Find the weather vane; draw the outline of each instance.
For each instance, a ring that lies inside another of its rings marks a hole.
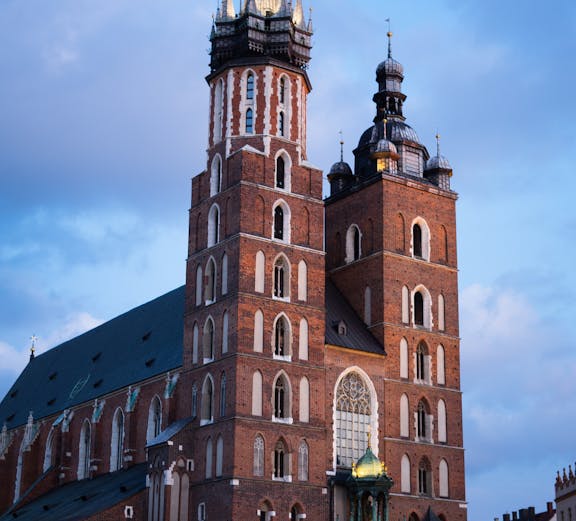
[[[38,339],[39,338],[35,335],[32,335],[30,338],[31,343],[30,352],[30,357],[31,359],[34,358],[35,354],[35,350],[36,342]]]
[[[340,142],[339,140],[341,151],[341,161],[342,163],[344,159],[343,156],[343,150],[344,142],[343,137],[343,133],[340,129],[339,133],[340,137]]]

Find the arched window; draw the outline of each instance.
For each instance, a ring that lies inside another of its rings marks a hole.
[[[91,446],[91,429],[90,422],[85,419],[80,433],[79,448],[79,458],[77,474],[78,480],[80,480],[88,478],[90,474]]]
[[[111,445],[110,466],[110,471],[113,472],[122,468],[123,466],[124,440],[124,415],[121,408],[118,408],[114,415],[112,425]]]
[[[196,384],[194,384],[192,388],[192,417],[195,418],[197,417],[198,403],[198,392]]]
[[[222,324],[222,354],[226,354],[228,351],[228,345],[229,323],[229,314],[227,310],[223,315]]]
[[[431,298],[427,289],[422,286],[415,288],[413,295],[413,319],[415,327],[422,327],[427,329],[431,328],[432,321],[431,310]]]
[[[284,240],[284,211],[280,205],[275,208],[274,213],[274,239]]]
[[[432,492],[432,476],[430,463],[427,458],[422,458],[419,465],[418,478],[418,491],[420,495],[430,496]]]
[[[274,401],[273,420],[283,420],[291,422],[292,417],[291,414],[291,392],[289,382],[285,375],[282,372],[276,379],[274,386]]]
[[[283,189],[285,188],[285,162],[283,156],[278,156],[276,163],[276,188]]]
[[[264,477],[264,442],[263,438],[259,435],[257,435],[254,441],[253,450],[253,475],[257,477]]]
[[[273,297],[281,299],[288,299],[290,296],[290,266],[288,260],[281,254],[276,260],[274,264],[274,290]]]
[[[222,274],[221,289],[222,295],[227,295],[228,291],[228,256],[225,252],[222,258]]]
[[[263,347],[264,325],[264,320],[262,311],[257,310],[255,314],[254,321],[254,352],[263,352]]]
[[[309,450],[306,441],[302,440],[299,446],[298,455],[298,481],[308,481],[308,470]]]
[[[210,375],[206,375],[202,388],[201,418],[201,425],[205,425],[213,422],[214,414],[214,387],[212,379]]]
[[[402,323],[409,324],[410,319],[409,318],[409,311],[410,307],[409,298],[409,290],[407,286],[403,286],[402,289]]]
[[[400,342],[400,378],[409,378],[408,361],[408,344],[405,338],[402,338]]]
[[[364,321],[367,326],[371,325],[371,289],[369,286],[365,288],[364,295]]]
[[[284,137],[285,135],[285,116],[283,111],[280,111],[279,115],[278,126],[278,132],[279,136]]]
[[[214,204],[211,208],[208,215],[208,242],[207,246],[211,247],[215,245],[219,242],[220,212],[218,205]]]
[[[439,497],[449,497],[449,476],[448,465],[445,459],[441,459],[439,466]]]
[[[222,161],[220,155],[216,154],[213,159],[211,165],[210,188],[210,196],[213,196],[220,192],[221,188],[222,172]]]
[[[204,326],[203,335],[203,363],[205,364],[214,361],[214,322],[210,316],[206,321]]]
[[[253,100],[254,98],[255,81],[254,74],[250,72],[247,76],[246,85],[246,99],[249,100]]]
[[[309,422],[310,412],[309,396],[310,394],[310,386],[308,378],[304,376],[300,381],[299,406],[299,418],[300,422],[307,423]]]
[[[257,416],[262,416],[262,385],[263,379],[262,374],[259,370],[253,373],[252,384],[252,415]]]
[[[226,414],[226,397],[227,399],[226,377],[225,373],[222,373],[220,384],[220,417],[224,417]]]
[[[406,394],[403,394],[400,399],[400,436],[407,438],[409,437],[409,400]]]
[[[396,243],[396,251],[401,253],[405,253],[405,221],[403,216],[400,212],[396,217],[395,223]]]
[[[446,410],[446,406],[445,402],[441,399],[438,403],[438,416],[437,420],[438,424],[438,442],[443,443],[447,443],[447,433]]]
[[[444,297],[441,293],[438,296],[438,328],[441,332],[445,330],[445,302]]]
[[[162,408],[160,400],[156,395],[152,400],[149,409],[147,429],[147,435],[146,439],[148,443],[149,442],[159,435],[161,431],[162,419]]]
[[[199,331],[198,324],[196,323],[194,324],[193,333],[193,352],[192,356],[194,365],[198,363],[199,349]]]
[[[359,259],[361,256],[361,234],[360,230],[357,225],[353,224],[348,229],[346,237],[346,255],[345,262],[349,263]]]
[[[425,220],[419,217],[413,221],[412,228],[412,256],[421,259],[429,261],[430,257],[430,233],[429,228]]]
[[[196,274],[196,306],[200,306],[202,304],[202,300],[203,278],[203,273],[202,268],[200,265],[197,267]]]
[[[49,433],[46,443],[45,453],[43,465],[43,472],[46,472],[54,463],[55,458],[56,438],[56,432],[53,427]]]
[[[260,293],[264,293],[265,277],[265,257],[263,251],[258,251],[256,255],[255,270],[255,292]]]
[[[428,352],[428,348],[425,342],[421,341],[417,346],[416,355],[416,380],[422,383],[430,383],[430,357]]]
[[[213,455],[213,445],[212,438],[208,438],[206,445],[205,469],[205,479],[212,479]]]
[[[216,477],[221,477],[223,473],[223,452],[224,448],[223,439],[220,434],[217,439],[216,446],[216,471],[215,473]]]
[[[404,454],[401,460],[401,492],[406,493],[410,493],[411,489],[410,476],[410,460],[408,455]]]
[[[307,265],[305,261],[301,260],[298,265],[298,300],[303,301],[307,301]]]
[[[371,430],[372,400],[368,386],[362,376],[356,372],[351,372],[344,376],[338,385],[335,398],[335,415],[336,457],[338,466],[349,467],[363,455],[367,446],[368,434]],[[375,428],[371,434],[376,437]]]
[[[309,339],[308,341],[309,332],[308,329],[309,329],[307,320],[303,317],[300,321],[299,334],[299,360],[308,360]]]
[[[206,305],[212,304],[216,299],[216,264],[213,258],[211,256],[206,265],[205,278],[205,292]]]
[[[280,78],[279,87],[279,98],[280,104],[284,104],[286,99],[286,80],[284,77]]]
[[[274,466],[273,477],[276,479],[285,479],[288,475],[287,471],[288,467],[287,462],[287,452],[285,444],[282,440],[278,440],[275,446],[274,455]]]
[[[436,370],[437,376],[437,381],[438,385],[445,385],[446,381],[445,376],[445,351],[443,346],[439,345],[437,348],[437,366]]]
[[[422,232],[421,228],[419,224],[414,224],[413,229],[413,253],[415,257],[422,258]]]
[[[416,415],[417,437],[417,441],[422,441],[429,442],[431,435],[431,419],[428,408],[427,404],[422,399],[418,404]]]
[[[246,122],[245,133],[248,134],[253,134],[254,132],[253,119],[253,110],[249,107],[246,112]]]
[[[274,357],[289,361],[291,357],[291,329],[289,321],[284,315],[280,315],[276,320],[274,324],[273,351]]]
[[[223,107],[223,82],[221,79],[215,84],[214,103],[214,142],[219,143],[222,138],[222,129]]]

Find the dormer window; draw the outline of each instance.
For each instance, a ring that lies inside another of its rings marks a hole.
[[[347,336],[348,332],[348,328],[346,323],[342,320],[337,324],[337,332],[339,336]]]

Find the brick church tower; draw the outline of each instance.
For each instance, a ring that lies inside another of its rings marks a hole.
[[[206,462],[192,485],[193,509],[205,509],[207,519],[255,519],[270,520],[275,510],[291,513],[291,519],[300,519],[306,505],[308,518],[321,520],[327,516],[321,499],[326,486],[326,423],[324,401],[324,275],[322,173],[306,162],[306,102],[311,88],[306,69],[310,56],[312,28],[304,19],[301,2],[249,0],[237,16],[232,1],[223,1],[215,19],[211,37],[210,118],[207,170],[193,180],[187,283],[183,368],[189,375],[189,396],[193,396],[192,413],[199,423],[194,439],[196,462]],[[191,414],[186,402],[180,416]]]

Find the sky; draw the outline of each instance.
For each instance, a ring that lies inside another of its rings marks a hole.
[[[331,0],[313,0],[314,50],[309,73],[314,89],[309,98],[308,159],[326,172],[339,157],[338,130],[343,131],[348,162],[362,131],[372,124],[376,66],[386,57],[386,18],[392,19],[394,57],[405,66],[406,120],[432,152],[439,131],[442,151],[455,169],[451,187],[459,193],[458,216],[461,352],[469,521],[485,521],[531,505],[541,512],[554,496],[555,473],[576,460],[576,344],[573,325],[576,312],[575,228],[576,158],[575,103],[576,4],[571,0],[507,0],[365,0],[353,3]],[[28,360],[31,335],[36,335],[38,353],[184,283],[190,179],[206,167],[209,31],[217,0],[2,0],[0,8],[0,396],[6,392]]]

